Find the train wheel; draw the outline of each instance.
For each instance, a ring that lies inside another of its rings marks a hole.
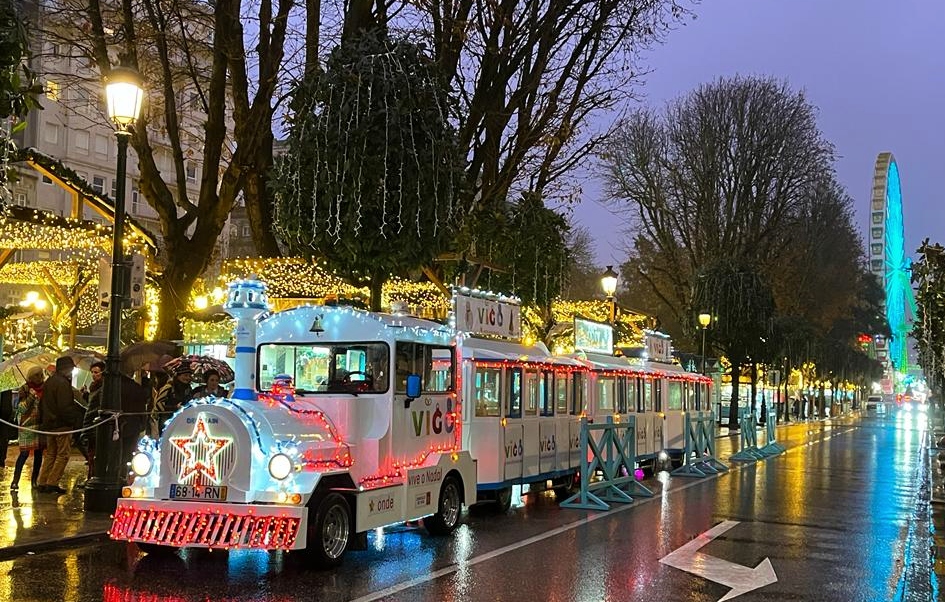
[[[513,494],[512,486],[508,487],[496,490],[496,497],[495,499],[497,512],[503,514],[507,513],[511,506]]]
[[[424,526],[429,533],[435,535],[444,535],[449,533],[458,525],[462,507],[461,485],[455,475],[446,476],[439,492],[438,513],[424,518]]]
[[[580,475],[576,473],[572,475],[553,480],[553,490],[558,501],[563,501],[574,494],[575,492],[580,490]]]
[[[307,534],[307,546],[306,551],[315,567],[321,569],[331,568],[339,565],[348,547],[352,524],[350,507],[348,502],[344,496],[335,492],[330,492],[314,505],[309,507],[309,520]]]

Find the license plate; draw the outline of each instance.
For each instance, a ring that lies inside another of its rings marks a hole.
[[[172,499],[183,499],[204,500],[225,501],[227,497],[227,486],[200,486],[171,484],[169,497]]]

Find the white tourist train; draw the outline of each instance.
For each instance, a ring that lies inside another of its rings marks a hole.
[[[661,451],[683,448],[684,411],[699,409],[710,381],[668,364],[585,352],[568,357],[552,355],[543,345],[519,344],[519,306],[514,300],[471,294],[456,295],[455,328],[405,315],[373,313],[347,307],[303,306],[269,315],[265,284],[251,279],[231,284],[226,309],[236,319],[236,387],[230,398],[207,398],[190,402],[168,420],[159,441],[144,439],[131,463],[134,480],[118,503],[110,536],[151,549],[191,547],[305,550],[317,566],[335,566],[348,550],[365,548],[368,530],[422,518],[425,528],[433,534],[448,533],[459,523],[463,507],[488,499],[507,509],[514,486],[565,491],[574,483],[581,463],[580,438],[581,420],[625,420],[633,414],[637,421],[637,453],[641,461],[654,460]]]

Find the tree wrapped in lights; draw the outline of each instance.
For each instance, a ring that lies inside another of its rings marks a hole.
[[[294,90],[288,150],[278,166],[275,224],[277,233],[292,252],[323,257],[330,268],[356,286],[369,286],[372,310],[381,310],[381,286],[391,275],[402,276],[429,263],[451,242],[463,210],[458,204],[465,160],[458,147],[454,125],[456,104],[436,66],[421,47],[403,40],[392,40],[379,31],[368,31],[347,38],[333,51],[324,72],[310,76]]]
[[[945,331],[945,249],[940,243],[930,243],[929,239],[925,239],[919,248],[919,260],[912,265],[912,280],[916,287],[917,314],[913,327],[913,332],[918,353],[918,362],[922,367],[930,388],[940,407],[943,391],[945,387]]]

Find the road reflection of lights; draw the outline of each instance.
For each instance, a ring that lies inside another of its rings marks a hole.
[[[269,566],[270,558],[268,551],[264,550],[241,550],[229,552],[228,559],[228,566],[229,574],[236,577],[241,581],[248,579],[253,580],[268,573],[270,568]]]
[[[383,551],[385,546],[385,531],[383,527],[379,527],[375,529],[374,534],[373,548],[377,551]]]
[[[470,579],[472,571],[468,561],[474,549],[474,542],[472,530],[465,524],[461,524],[454,532],[454,545],[453,561],[458,567],[455,578],[455,599],[459,600],[468,599],[475,583]]]

